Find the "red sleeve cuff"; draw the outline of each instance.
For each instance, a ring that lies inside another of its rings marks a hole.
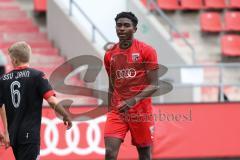
[[[45,93],[43,97],[46,101],[49,97],[53,96],[56,96],[55,92],[52,90],[50,90],[46,92]]]

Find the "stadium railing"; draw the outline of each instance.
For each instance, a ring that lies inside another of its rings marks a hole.
[[[237,73],[238,70],[240,70],[240,64],[238,63],[219,63],[217,64],[205,64],[199,65],[201,64],[193,65],[167,65],[169,72],[174,69],[178,69],[180,73],[182,69],[199,69],[203,70],[203,78],[202,82],[193,82],[195,81],[189,82],[181,82],[181,78],[179,82],[171,82],[173,86],[173,88],[185,88],[204,87],[214,87],[219,89],[219,100],[215,102],[224,102],[225,100],[225,95],[224,88],[227,87],[240,87],[240,83],[238,77],[230,77],[224,74],[229,72],[225,72],[227,69],[228,71],[232,69],[232,72]],[[207,70],[211,68],[215,68],[218,76],[214,76],[213,71],[210,71],[210,73],[213,77],[212,78],[216,80],[211,80],[210,78],[205,75]],[[192,76],[192,77],[197,76],[197,72],[194,76],[194,70],[193,71],[189,73],[193,73],[192,75],[189,75],[189,77]],[[217,80],[219,82],[203,82],[206,81],[215,81]],[[239,101],[240,97],[237,97],[237,101]],[[164,80],[164,75],[163,78],[159,78]],[[233,74],[232,74],[232,76],[237,76]],[[228,100],[231,101],[231,100],[232,99]],[[233,81],[235,82],[230,82]]]
[[[94,23],[81,8],[76,2],[75,0],[69,0],[69,16],[73,16],[73,7],[75,7],[79,12],[88,22],[91,25],[92,29],[91,40],[93,43],[96,42],[96,32],[105,42],[109,42],[108,38],[106,37]]]
[[[164,65],[168,68],[168,72],[158,79],[171,83],[173,86],[173,90],[165,95],[157,96],[153,102],[157,104],[170,103],[206,103],[211,102],[213,103],[226,102],[226,97],[228,97],[228,102],[233,102],[240,101],[240,95],[237,94],[240,90],[240,82],[239,80],[240,76],[234,75],[232,73],[232,77],[229,77],[229,70],[233,73],[238,73],[240,70],[240,63],[219,63],[219,64],[185,65]],[[105,82],[106,78],[106,74],[103,72],[101,72],[96,79],[96,85],[99,90],[107,91],[108,87],[108,82]],[[181,101],[175,100],[176,96],[185,97],[189,96],[190,98],[192,95],[192,99]],[[200,89],[200,98],[194,98],[194,89],[196,88]],[[186,82],[182,76],[186,76],[181,73],[182,70],[189,70],[187,78],[189,78]],[[186,93],[181,91],[181,89],[189,89],[189,88],[193,90],[193,92]],[[173,75],[172,74],[176,75],[176,79],[169,78],[169,75]],[[210,91],[210,92],[205,93],[205,88]],[[200,70],[203,74],[198,75]],[[169,95],[174,98],[170,99],[169,100]],[[193,80],[197,78],[197,82]],[[235,90],[238,90],[237,92],[235,94]],[[214,89],[214,93],[211,92]],[[171,96],[172,93],[175,96]],[[230,88],[234,87],[235,89]],[[234,97],[232,97],[234,93]]]

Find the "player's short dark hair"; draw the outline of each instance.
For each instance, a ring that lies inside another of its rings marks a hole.
[[[137,26],[138,22],[138,20],[136,16],[131,12],[122,12],[118,14],[117,15],[115,19],[115,21],[116,23],[118,19],[122,18],[126,18],[130,19],[135,27]]]

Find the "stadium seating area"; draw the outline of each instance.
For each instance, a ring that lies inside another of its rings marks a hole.
[[[196,61],[201,64],[212,63],[216,63],[221,61],[221,59],[228,60],[232,61],[234,59],[240,57],[240,1],[238,0],[170,0],[156,0],[158,7],[164,11],[174,23],[175,22],[180,25],[176,27],[182,29],[181,35],[189,35],[187,36],[181,36],[187,39],[193,44],[196,49],[205,48],[198,51],[203,55],[203,51],[209,57],[214,54],[213,53],[218,55],[220,59],[213,60],[209,59],[209,61],[198,59]],[[215,87],[201,87],[202,101],[218,101],[218,96],[219,88]],[[219,71],[207,68],[204,71],[204,79],[214,83],[218,83],[218,79],[213,79],[218,77]],[[224,92],[234,100],[235,96],[239,90],[237,87],[226,87]],[[143,4],[146,6],[148,0],[142,0]],[[176,34],[172,33],[173,38],[177,40]],[[186,26],[185,23],[189,23],[189,27]],[[181,43],[180,48],[185,46]],[[234,76],[230,74],[229,79]],[[179,21],[182,21],[182,27],[180,23]],[[200,43],[204,43],[204,45],[200,45]]]
[[[181,10],[197,10],[201,11],[199,20],[200,22],[201,32],[219,33],[223,33],[225,35],[220,36],[222,56],[231,57],[240,56],[240,51],[237,47],[239,42],[236,37],[238,37],[238,33],[236,33],[240,31],[240,11],[235,9],[240,9],[240,0],[156,0],[158,7],[164,10],[174,10],[172,11]],[[142,0],[143,4],[146,6],[148,0]],[[235,32],[236,36],[232,35],[232,33],[228,36],[228,32]],[[234,50],[234,53],[229,53],[229,48],[233,48],[230,50]],[[235,37],[231,39],[229,42],[229,37]],[[228,47],[228,51],[224,50]]]
[[[154,125],[147,129],[154,138],[151,153],[153,159],[190,160],[240,160],[239,143],[240,126],[236,123],[240,121],[239,113],[240,87],[240,66],[235,66],[231,63],[222,63],[224,58],[240,58],[240,0],[141,0],[135,1],[129,0],[123,2],[110,0],[106,1],[77,1],[68,7],[70,1],[62,0],[48,1],[47,22],[45,14],[35,14],[46,10],[47,0],[0,0],[0,51],[4,52],[9,62],[7,71],[12,70],[8,53],[8,49],[15,41],[25,41],[32,46],[31,67],[45,72],[48,79],[59,66],[75,55],[74,51],[99,57],[103,61],[104,53],[100,54],[102,47],[98,39],[100,34],[110,39],[114,36],[105,34],[111,31],[106,26],[116,25],[112,17],[116,10],[130,9],[139,19],[138,31],[136,38],[150,44],[156,51],[159,62],[168,68],[160,66],[160,96],[153,98],[152,115],[149,111],[144,115],[145,110],[140,107],[124,111],[120,116],[121,120],[140,126],[142,122],[154,121]],[[40,152],[37,159],[48,160],[91,160],[104,159],[106,152],[104,142],[104,128],[107,120],[105,107],[99,107],[97,99],[76,95],[67,94],[68,88],[62,93],[55,89],[58,99],[74,101],[70,110],[73,121],[73,127],[68,131],[56,113],[48,107],[44,107],[42,111],[41,140]],[[65,77],[66,73],[76,65],[63,66],[61,73],[65,76],[59,78],[74,91],[80,87],[88,87],[90,91],[84,89],[84,93],[106,97],[106,93],[95,92],[99,90],[107,90],[108,85],[107,74],[103,67],[94,84],[89,79],[94,78],[84,69],[88,67],[95,69],[94,65],[85,66]],[[118,159],[123,160],[137,159],[138,152],[132,143],[135,138],[132,128],[128,125],[128,132],[119,152]],[[26,142],[32,139],[31,133],[24,129],[25,125],[17,125],[16,139],[26,138]],[[14,100],[20,102],[19,92],[22,85],[16,83],[10,86],[12,99],[15,108]],[[14,160],[11,147],[6,151],[1,143],[0,148],[0,160]],[[154,10],[155,5],[148,5],[148,1],[155,1],[157,6],[166,11],[166,16]],[[74,8],[79,10],[89,22],[95,22],[91,25],[83,26],[88,21],[74,21],[81,18]],[[102,16],[98,10],[100,6],[106,6],[106,2],[110,3],[107,7],[111,7]],[[163,80],[173,84],[173,90],[165,95],[164,91],[169,90],[170,86],[166,85]],[[134,60],[134,53],[139,54],[141,47],[137,48],[129,58]],[[121,79],[123,92],[126,80],[130,76],[125,76],[125,79]],[[121,70],[125,73],[129,66],[125,64]],[[19,120],[23,121],[28,120],[17,116],[14,121]],[[62,84],[59,80],[54,78],[53,83]],[[119,94],[118,99],[120,104],[123,97]],[[4,133],[2,124],[0,122],[0,131]],[[136,89],[140,87],[130,87],[125,90]],[[84,84],[83,75],[89,82]],[[88,34],[86,29],[91,29],[92,33]],[[145,6],[149,7],[150,11],[146,11]],[[224,101],[220,101],[220,92],[222,97]],[[141,136],[146,138],[144,131]],[[236,103],[226,103],[228,100]],[[43,106],[48,106],[45,100]],[[114,130],[114,124],[109,126]],[[113,33],[116,38],[115,28]],[[20,151],[18,155],[22,156]],[[46,29],[50,36],[46,33]]]
[[[224,29],[227,31],[240,31],[240,12],[236,11],[229,11],[225,13],[224,18],[224,26],[225,24],[224,28],[225,27]]]
[[[222,17],[221,13],[217,12],[206,12],[201,14],[201,27],[203,32],[217,32],[232,31],[236,31],[236,32],[240,31],[240,12],[238,11],[226,11]]]
[[[239,9],[240,7],[239,0],[226,0],[228,1],[222,0],[156,0],[158,7],[159,7],[164,10],[190,10],[213,9],[223,9],[227,8],[234,9]],[[144,5],[146,5],[148,0],[141,0]]]
[[[30,18],[27,15],[18,5],[14,0],[3,0],[5,1],[0,0],[0,5],[2,8],[0,11],[0,47],[6,54],[7,52],[7,48],[13,43],[17,41],[25,40],[26,41],[31,45],[33,49],[33,61],[32,65],[37,68],[38,66],[45,65],[38,62],[44,62],[48,63],[47,60],[52,59],[51,63],[59,64],[59,60],[60,58],[62,63],[65,59],[59,55],[57,49],[53,47],[52,43],[49,41],[46,34],[40,32],[38,26],[34,24]],[[49,76],[49,70],[47,66],[45,71]],[[34,58],[37,55],[39,55],[38,58]],[[6,9],[2,6],[7,6]],[[55,58],[58,61],[54,62]],[[46,51],[47,55],[43,53]],[[37,53],[34,52],[37,51]],[[53,58],[48,58],[51,57]]]
[[[23,40],[27,42],[31,45],[33,54],[31,61],[31,66],[34,68],[39,69],[45,72],[48,78],[52,72],[60,65],[65,62],[65,58],[60,55],[58,49],[53,46],[52,42],[48,40],[47,34],[40,32],[39,27],[35,24],[33,22],[30,17],[28,17],[26,13],[20,7],[18,3],[14,0],[0,0],[0,48],[3,52],[7,54],[7,50],[10,45],[15,42]],[[75,101],[78,105],[82,103],[86,103],[86,100],[90,105],[96,103],[96,101],[85,97],[77,96],[72,97],[77,100]],[[67,84],[72,84],[78,86],[82,86],[85,84],[76,77],[78,76],[74,76],[68,80]],[[7,65],[7,71],[11,70],[11,65]],[[60,98],[63,99],[65,95],[59,94],[57,95],[61,95]],[[8,59],[9,61],[9,57],[7,55]]]

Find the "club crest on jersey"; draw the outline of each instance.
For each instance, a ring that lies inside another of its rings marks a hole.
[[[132,61],[135,62],[139,60],[140,56],[140,54],[138,53],[132,53]]]

